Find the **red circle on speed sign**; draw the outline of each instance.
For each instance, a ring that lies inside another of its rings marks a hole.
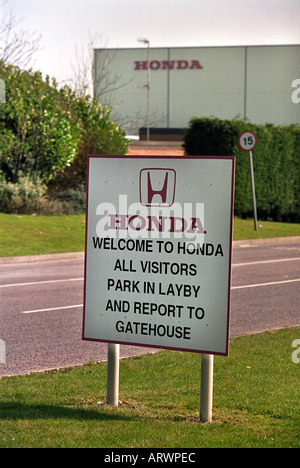
[[[255,133],[251,131],[245,131],[240,134],[238,141],[238,144],[241,150],[246,151],[251,151],[256,147],[257,143],[257,137]]]

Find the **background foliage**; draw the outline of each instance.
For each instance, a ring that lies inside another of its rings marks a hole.
[[[78,191],[83,192],[86,178],[86,159],[88,154],[125,154],[128,148],[124,133],[110,118],[110,109],[96,104],[89,96],[78,96],[69,86],[59,88],[56,82],[48,77],[44,80],[40,72],[22,71],[18,67],[0,64],[0,77],[6,84],[6,103],[0,105],[0,211],[11,212],[21,212],[46,206],[45,199],[41,205],[41,194],[47,193],[46,200],[50,198],[53,208],[53,198],[59,200],[64,197],[63,192],[67,191],[68,195],[76,193],[75,197],[78,201]],[[84,206],[84,202],[77,205]],[[54,195],[59,191],[59,196]]]
[[[244,130],[252,130],[257,136],[258,142],[253,154],[253,158],[258,215],[260,219],[271,219],[275,221],[283,221],[300,222],[300,129],[297,125],[277,126],[270,124],[258,125],[238,120],[222,120],[215,118],[195,118],[190,121],[190,125],[184,141],[184,147],[187,154],[192,155],[236,155],[235,215],[244,218],[253,216],[251,186],[248,154],[238,148],[238,137]]]

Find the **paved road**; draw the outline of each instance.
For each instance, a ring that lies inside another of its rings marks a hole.
[[[107,344],[81,341],[83,290],[83,259],[65,259],[54,261],[0,265],[0,296],[1,300],[0,319],[0,362],[1,360],[1,346],[5,342],[6,354],[6,363],[0,363],[0,376],[21,374],[33,371],[69,366],[91,361],[105,360],[107,356]],[[234,336],[283,327],[300,325],[299,303],[300,297],[300,239],[292,242],[235,246],[233,252],[232,305],[231,309],[230,334]],[[150,348],[140,348],[121,345],[121,355],[126,356],[152,352]]]

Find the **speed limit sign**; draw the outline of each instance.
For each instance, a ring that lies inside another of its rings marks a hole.
[[[241,133],[238,140],[238,144],[241,150],[245,151],[249,153],[250,172],[251,180],[252,194],[253,202],[254,222],[255,230],[258,230],[257,219],[256,197],[255,193],[255,189],[254,174],[253,165],[252,150],[256,147],[257,143],[257,135],[253,132],[248,130]]]
[[[257,137],[255,133],[251,131],[245,131],[239,135],[238,144],[241,150],[246,151],[251,151],[256,147],[257,143]]]

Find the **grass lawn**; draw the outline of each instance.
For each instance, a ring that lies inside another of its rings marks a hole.
[[[26,215],[0,214],[0,257],[57,253],[83,251],[84,250],[85,228],[85,215],[64,216],[36,216]],[[254,230],[253,220],[242,220],[235,217],[234,228],[234,240],[278,237],[293,236],[300,236],[300,224],[295,224],[268,222],[259,222],[260,227],[258,231]]]
[[[106,375],[107,367],[105,363],[93,363],[65,370],[14,377],[0,378],[0,447],[48,447],[163,448],[234,447],[300,447],[299,364],[292,363],[293,341],[300,338],[300,329],[294,328],[231,339],[230,357],[215,356],[213,419],[212,424],[200,424],[199,419],[200,370],[201,357],[197,354],[167,351],[162,351],[157,354],[122,360],[120,364],[120,396],[121,404],[118,408],[110,407],[103,403],[106,399]]]
[[[242,220],[244,219],[234,218],[234,240],[258,239],[279,237],[300,236],[300,224],[294,223],[285,223],[265,221],[258,221],[258,231],[255,231],[254,226],[254,222],[252,219]]]
[[[0,213],[0,257],[6,257],[24,255],[32,255],[58,253],[84,251],[85,227],[85,215],[45,216],[19,215]]]

